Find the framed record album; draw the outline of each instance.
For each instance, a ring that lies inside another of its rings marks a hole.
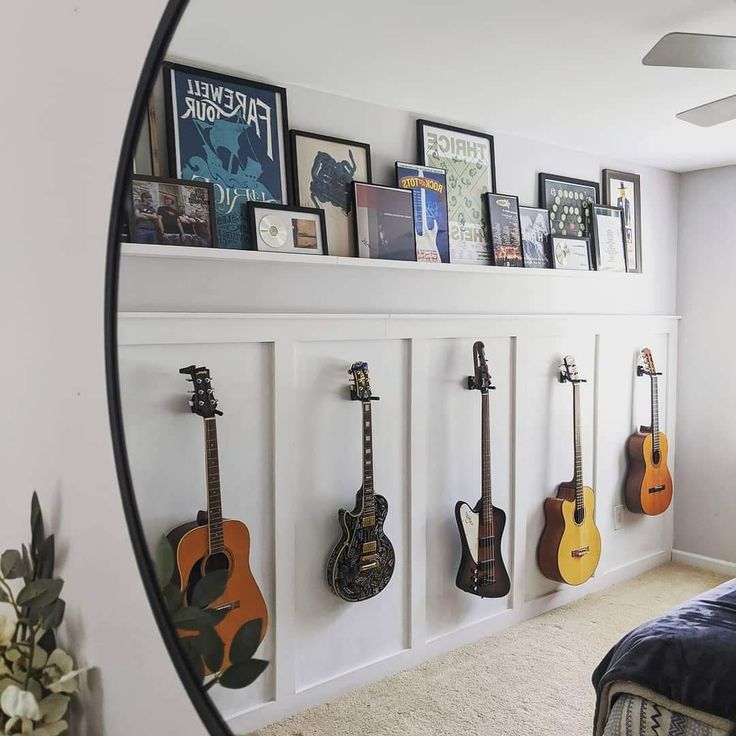
[[[587,271],[591,270],[590,253],[590,242],[588,238],[566,237],[552,235],[552,253],[553,267],[557,269],[576,270],[580,270]]]
[[[415,229],[412,191],[404,189],[354,182],[354,211],[355,227],[358,246],[358,255],[362,258],[372,258],[411,261],[416,261]]]
[[[520,206],[519,210],[520,216],[521,234],[525,268],[548,268],[552,266],[550,256],[550,222],[549,213],[546,209]]]
[[[603,172],[603,203],[623,209],[627,272],[642,273],[641,254],[641,208],[640,175],[606,169]]]
[[[292,155],[295,202],[302,207],[314,207],[324,210],[331,256],[356,256],[354,221],[352,216],[353,196],[352,181],[371,183],[371,156],[369,144],[300,131],[292,130],[290,134]]]
[[[444,169],[407,163],[395,162],[397,187],[412,191],[414,202],[414,218],[417,261],[450,263],[446,174]]]
[[[550,230],[552,236],[575,237],[592,237],[592,225],[590,205],[600,202],[600,190],[597,182],[560,176],[544,173],[539,173],[539,206],[548,210],[550,217]]]
[[[518,198],[511,195],[506,195],[487,193],[485,194],[489,219],[493,262],[495,266],[524,267],[524,262],[522,248]]]
[[[286,92],[283,88],[172,63],[166,63],[163,68],[167,116],[170,170],[177,178],[210,182],[214,185],[218,243],[220,248],[243,249],[249,245],[244,203],[250,200],[266,202],[287,203],[290,189],[290,171],[287,130]]]
[[[422,165],[446,169],[449,230],[450,262],[482,265],[491,263],[490,238],[486,223],[484,194],[495,191],[495,157],[493,136],[485,133],[419,119],[417,123],[418,153]]]
[[[247,203],[246,208],[250,231],[254,233],[255,250],[269,252],[327,255],[327,239],[324,212],[316,208],[306,208],[269,203],[251,202]]]
[[[596,271],[626,272],[625,222],[623,209],[601,205],[592,205],[593,221],[593,237]]]

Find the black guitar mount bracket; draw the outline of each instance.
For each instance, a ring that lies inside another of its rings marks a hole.
[[[637,365],[637,376],[641,377],[642,376],[661,376],[662,374],[661,372],[657,372],[651,373],[646,371],[642,365]]]
[[[475,376],[472,375],[467,377],[467,386],[468,390],[474,390],[482,388],[477,385],[476,381]],[[496,387],[492,385],[488,385],[488,390],[496,390]]]
[[[362,399],[358,396],[354,386],[350,386],[350,399],[353,401],[363,401],[361,402],[377,401],[381,398],[377,396],[372,396],[368,398],[362,398]]]
[[[570,382],[573,383],[588,383],[587,379],[580,379],[574,380],[570,379],[567,375],[560,371],[559,378],[559,382],[562,383]]]

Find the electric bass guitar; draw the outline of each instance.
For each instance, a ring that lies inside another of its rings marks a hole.
[[[367,362],[355,362],[349,371],[352,378],[351,399],[361,403],[361,430],[363,441],[363,484],[356,496],[356,505],[352,512],[340,508],[338,514],[341,536],[329,557],[326,568],[327,583],[334,594],[349,602],[356,602],[368,599],[380,593],[389,582],[394,572],[395,560],[394,549],[383,528],[388,509],[387,500],[374,492],[374,472],[372,402],[379,399],[372,395]]]
[[[216,416],[223,413],[217,409],[218,402],[214,395],[209,369],[192,366],[180,369],[180,373],[189,375],[194,389],[190,401],[191,411],[204,419],[205,460],[207,495],[207,511],[200,511],[196,520],[176,527],[167,536],[175,552],[178,580],[187,604],[196,585],[205,574],[218,570],[228,570],[227,584],[222,595],[211,603],[207,608],[224,613],[222,620],[215,627],[224,644],[225,652],[222,667],[226,668],[230,664],[229,651],[234,636],[246,622],[261,619],[260,640],[264,637],[267,629],[268,617],[265,601],[251,571],[249,561],[250,539],[249,530],[243,522],[222,517]],[[192,632],[178,631],[180,637],[184,638]],[[205,667],[206,674],[212,673]]]
[[[549,579],[571,585],[579,585],[587,581],[595,572],[601,556],[601,537],[594,518],[595,496],[593,489],[583,484],[582,446],[580,412],[580,385],[586,381],[580,378],[573,356],[566,356],[560,369],[560,382],[570,382],[573,388],[574,446],[575,469],[573,481],[559,484],[556,497],[545,499],[544,508],[546,523],[538,548],[538,564],[543,574]]]
[[[648,348],[644,348],[641,352],[643,363],[637,367],[637,376],[648,375],[651,380],[651,426],[641,426],[640,431],[631,435],[627,442],[627,451],[628,467],[625,488],[625,500],[627,508],[632,512],[653,515],[661,514],[670,506],[673,495],[673,483],[667,463],[668,451],[668,440],[664,433],[659,430],[658,377],[652,354]]]
[[[466,592],[485,598],[498,598],[506,596],[510,590],[510,581],[501,552],[501,541],[507,518],[503,510],[493,506],[491,492],[491,455],[489,391],[495,389],[492,384],[484,351],[484,344],[479,341],[473,347],[474,375],[468,377],[468,390],[478,390],[481,394],[481,498],[473,508],[463,501],[456,503],[455,515],[461,540],[462,554],[456,580],[457,587]]]

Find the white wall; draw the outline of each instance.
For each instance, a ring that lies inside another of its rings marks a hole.
[[[736,396],[733,365],[736,360],[736,349],[731,325],[736,309],[736,207],[736,166],[682,175],[678,277],[678,310],[683,315],[679,361],[678,444],[675,516],[675,547],[684,552],[736,563],[736,545],[733,532],[733,521],[736,517],[736,495],[733,484],[736,467]]]
[[[200,736],[204,731],[171,665],[145,599],[128,538],[114,468],[107,413],[103,343],[103,302],[105,251],[113,182],[125,123],[143,59],[164,5],[163,0],[59,0],[41,3],[3,3],[0,12],[0,63],[4,71],[0,140],[2,223],[2,265],[0,269],[0,334],[3,382],[3,420],[0,424],[0,547],[5,548],[29,541],[28,512],[32,490],[37,489],[59,549],[57,571],[65,580],[66,621],[60,637],[82,664],[95,666],[81,697],[84,714],[75,713],[71,732],[83,736],[178,733],[182,736]]]

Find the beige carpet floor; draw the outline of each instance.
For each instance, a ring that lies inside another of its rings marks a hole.
[[[595,700],[591,682],[592,671],[611,646],[633,627],[726,580],[723,576],[669,564],[638,577],[424,663],[256,732],[260,736],[591,736]]]

